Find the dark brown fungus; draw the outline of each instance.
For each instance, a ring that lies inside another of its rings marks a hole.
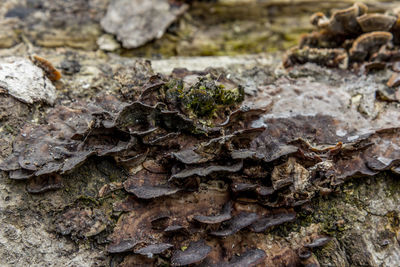
[[[270,214],[265,216],[253,223],[250,227],[251,230],[255,232],[262,232],[272,227],[283,224],[287,222],[289,222],[294,221],[296,217],[296,213],[294,212],[290,212],[288,213],[284,213]]]
[[[300,248],[298,252],[298,255],[300,259],[305,260],[311,257],[312,254],[310,250],[306,248]]]
[[[398,73],[393,73],[387,83],[387,86],[392,87],[396,87],[400,85],[400,74]]]
[[[122,240],[117,243],[113,244],[110,244],[107,249],[108,252],[111,253],[122,253],[130,251],[132,251],[134,247],[138,244],[138,242],[131,239],[125,239],[127,240]]]
[[[201,241],[191,242],[189,245],[186,249],[182,248],[182,250],[178,250],[174,252],[171,258],[171,265],[174,266],[182,266],[200,262],[206,258],[207,256],[211,251],[211,247],[206,244],[204,240],[199,240]]]
[[[323,28],[327,27],[329,23],[329,19],[321,12],[316,12],[318,13],[313,14],[310,19],[311,24],[319,28]]]
[[[172,244],[164,243],[160,243],[156,244],[151,244],[141,248],[137,249],[134,250],[134,253],[143,255],[148,257],[152,259],[153,255],[160,254],[164,253],[167,250],[173,247],[173,245]]]
[[[373,14],[365,14],[361,16],[356,18],[359,24],[364,32],[383,31],[390,31],[397,19],[395,16],[386,15],[382,14],[375,13]]]
[[[151,226],[153,229],[162,230],[167,228],[170,220],[170,216],[169,216],[165,214],[160,214],[151,220]]]
[[[350,50],[349,49],[350,56],[352,60],[361,61],[366,58],[368,54],[370,55],[374,52],[378,51],[381,46],[386,44],[391,41],[393,37],[391,33],[382,31],[372,32],[363,34],[358,37],[354,42]]]
[[[208,224],[215,224],[223,222],[231,219],[232,218],[231,214],[232,208],[232,204],[231,202],[227,202],[229,203],[225,204],[221,213],[217,215],[208,215],[210,216],[202,215],[197,215],[193,217],[193,219],[201,223]]]
[[[310,243],[304,245],[304,247],[309,248],[313,248],[320,247],[324,246],[329,243],[332,239],[331,237],[320,237],[316,238]]]
[[[188,149],[173,153],[172,154],[176,159],[185,164],[189,164],[200,163],[204,162],[204,158],[200,155],[196,153],[193,149]]]
[[[180,191],[180,189],[178,188],[171,188],[173,187],[162,185],[164,186],[135,186],[131,183],[128,184],[124,183],[124,187],[126,191],[133,194],[137,197],[141,199],[151,199],[160,197],[164,196],[168,196],[176,193]]]
[[[195,175],[199,176],[204,177],[211,174],[215,172],[230,172],[232,173],[237,172],[242,169],[243,165],[243,164],[242,160],[238,162],[231,165],[208,165],[204,167],[198,167],[188,168],[181,171],[177,173],[172,175],[170,179],[181,179],[190,177]]]
[[[400,60],[400,54],[398,46],[400,43],[400,20],[397,16],[377,13],[367,14],[367,6],[361,3],[355,3],[352,7],[334,12],[328,22],[326,17],[320,12],[314,14],[311,18],[311,22],[318,30],[305,35],[301,39],[299,46],[293,48],[286,53],[283,59],[283,64],[286,69],[297,64],[304,64],[308,62],[315,63],[323,66],[339,68],[345,69],[350,68],[361,73],[367,74],[374,70],[380,70],[385,68],[392,62]],[[392,80],[388,81],[388,86],[394,86],[396,80],[393,75]],[[382,96],[390,101],[397,101],[397,97],[390,97]],[[342,49],[340,53],[338,49]]]
[[[272,195],[275,191],[272,187],[259,186],[258,188],[257,186],[256,192],[260,197],[264,197]]]
[[[152,173],[161,174],[167,173],[167,170],[159,163],[153,160],[148,160],[144,162],[142,164],[145,169]]]
[[[355,3],[352,7],[336,11],[331,16],[328,28],[328,30],[334,33],[339,34],[347,35],[352,34],[356,34],[362,31],[356,19],[357,17],[362,15],[367,12],[367,6],[361,3]]]
[[[44,175],[32,178],[27,185],[26,188],[29,193],[41,193],[52,190],[56,190],[62,188],[63,186],[63,181],[61,176],[57,174],[52,174],[48,175]]]
[[[257,184],[243,183],[233,182],[231,185],[231,189],[233,193],[237,193],[244,192],[254,191],[258,186]]]
[[[400,21],[399,14],[397,14],[398,18],[391,30],[391,31],[393,34],[393,42],[395,45],[399,45],[400,43],[400,32],[399,34],[400,28]]]
[[[345,49],[339,48],[333,48],[335,49],[327,48],[313,48],[305,47],[303,48],[295,47],[287,52],[283,60],[283,65],[287,68],[294,65],[299,64],[304,64],[310,62],[322,65],[329,67],[341,68],[342,69],[347,69],[348,65],[348,56]]]
[[[266,257],[267,256],[264,250],[258,249],[252,249],[245,252],[238,256],[234,256],[228,263],[222,263],[217,265],[217,266],[226,267],[250,267],[255,266],[262,263],[263,261]]]
[[[252,224],[259,219],[259,215],[256,214],[256,213],[242,212],[225,223],[227,224],[220,230],[214,231],[210,233],[211,235],[221,237],[229,236],[234,234],[244,228],[247,227]]]
[[[9,172],[9,177],[10,179],[19,180],[26,180],[34,176],[35,173],[34,172],[23,169],[18,169],[20,170],[13,170]]]
[[[173,233],[185,230],[185,228],[183,226],[179,225],[169,225],[171,226],[167,226],[164,230],[165,233]]]
[[[364,74],[368,74],[374,71],[381,70],[385,69],[387,64],[384,62],[368,62],[363,64],[360,70],[360,72]]]

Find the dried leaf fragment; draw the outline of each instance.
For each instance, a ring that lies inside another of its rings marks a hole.
[[[43,69],[43,70],[48,78],[52,81],[58,81],[60,78],[61,80],[61,73],[53,66],[51,62],[43,58],[36,55],[34,55],[33,58],[33,62],[38,66]]]

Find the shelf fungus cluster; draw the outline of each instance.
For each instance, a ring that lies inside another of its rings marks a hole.
[[[270,108],[251,108],[247,106],[243,88],[222,74],[185,72],[181,70],[168,77],[158,75],[150,77],[146,84],[128,100],[118,96],[101,95],[89,103],[81,101],[65,106],[59,105],[49,109],[45,123],[37,125],[28,123],[14,141],[12,154],[0,164],[0,169],[8,172],[11,179],[27,180],[27,190],[32,193],[40,193],[65,187],[65,176],[91,158],[108,157],[127,170],[122,183],[105,184],[99,192],[99,200],[109,196],[112,191],[119,190],[122,197],[111,198],[113,213],[119,215],[115,224],[100,207],[74,206],[61,213],[56,221],[56,230],[61,234],[82,238],[94,237],[106,229],[112,230],[106,248],[109,254],[122,255],[121,265],[130,266],[136,264],[184,266],[192,264],[200,266],[269,266],[318,264],[311,251],[328,243],[331,239],[316,232],[309,242],[285,247],[276,245],[260,246],[257,240],[266,238],[265,233],[276,227],[295,221],[297,212],[315,196],[328,194],[349,178],[374,174],[389,170],[399,173],[400,147],[399,128],[393,127],[357,135],[350,129],[344,134],[337,135],[343,125],[339,120],[327,115],[278,117],[266,116]]]
[[[400,59],[400,20],[398,11],[392,11],[384,14],[378,13],[368,13],[368,7],[361,3],[355,3],[353,6],[346,9],[334,11],[329,18],[319,11],[311,17],[311,23],[316,27],[316,31],[303,36],[299,45],[288,51],[286,55],[283,63],[286,68],[290,67],[296,64],[302,64],[311,62],[329,67],[358,70],[364,73],[389,67],[395,72],[386,85],[393,87],[400,85],[399,71],[395,66]]]

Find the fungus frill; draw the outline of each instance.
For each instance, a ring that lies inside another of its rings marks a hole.
[[[27,191],[39,193],[67,186],[65,174],[84,164],[89,157],[109,157],[126,170],[122,181],[103,186],[98,194],[101,199],[110,197],[112,209],[109,213],[100,212],[101,207],[69,206],[56,219],[56,228],[59,233],[79,239],[110,233],[107,246],[108,253],[154,262],[157,258],[174,265],[197,264],[208,266],[250,266],[272,262],[279,264],[280,253],[287,253],[288,261],[296,264],[309,254],[299,256],[292,248],[267,254],[251,237],[262,236],[284,224],[289,225],[299,217],[295,213],[315,196],[333,191],[347,179],[361,175],[370,176],[382,171],[397,171],[400,160],[399,127],[376,130],[354,137],[355,130],[347,127],[348,132],[338,135],[344,123],[332,115],[299,115],[284,117],[264,116],[270,111],[262,108],[252,109],[246,106],[242,87],[222,75],[203,74],[193,80],[194,73],[187,72],[180,77],[153,76],[132,99],[122,101],[115,96],[101,95],[91,103],[79,102],[70,105],[51,107],[45,125],[26,125],[15,140],[12,154],[0,167],[9,173],[10,179],[28,179]],[[293,93],[292,86],[282,86],[281,94]],[[239,236],[247,246],[231,243]],[[206,112],[196,105],[211,104],[211,108]],[[207,101],[197,100],[199,90]],[[119,217],[114,224],[110,222],[115,214]],[[344,116],[351,115],[352,110],[344,110]],[[196,100],[196,104],[188,104],[191,98]],[[311,241],[304,249],[315,245]],[[318,246],[324,242],[316,239]]]
[[[391,30],[395,23],[396,23],[397,19],[395,16],[388,15],[375,13],[376,14],[365,14],[356,18],[363,32],[383,31],[387,32]]]
[[[373,66],[384,66],[400,60],[399,53],[399,38],[398,23],[399,19],[396,15],[391,15],[375,13],[367,14],[368,8],[363,4],[359,3],[355,3],[352,7],[334,12],[329,20],[322,12],[315,13],[311,18],[311,22],[318,30],[308,34],[304,35],[300,41],[300,45],[292,49],[287,52],[283,61],[284,67],[288,68],[298,64],[303,64],[310,62],[329,67],[345,69],[362,70],[366,72],[376,69]]]

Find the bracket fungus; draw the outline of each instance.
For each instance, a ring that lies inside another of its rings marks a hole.
[[[368,7],[361,3],[356,3],[351,7],[346,9],[335,11],[329,20],[322,12],[315,13],[311,18],[311,23],[318,29],[310,34],[303,35],[299,45],[289,50],[284,57],[283,64],[284,68],[289,68],[297,64],[303,64],[310,62],[333,68],[349,69],[357,71],[361,69],[361,73],[365,73],[388,66],[400,60],[399,53],[399,41],[400,35],[397,26],[399,19],[396,15],[391,15],[376,13],[372,13],[368,14]],[[388,87],[397,86],[392,82],[388,82]]]
[[[398,19],[394,16],[376,13],[374,14],[365,14],[356,18],[363,32],[384,31],[386,32],[391,30],[391,29],[394,25]]]
[[[193,217],[193,219],[201,223],[208,224],[214,224],[221,223],[225,221],[229,220],[232,218],[231,214],[232,208],[232,204],[231,202],[227,202],[229,203],[225,204],[221,213],[217,215],[208,215],[210,216],[202,215],[197,215]]]
[[[210,234],[215,236],[222,237],[232,235],[242,229],[250,225],[259,219],[259,215],[255,213],[241,212],[226,223],[227,225],[223,229],[212,232]]]
[[[171,258],[171,262],[172,266],[183,266],[195,263],[201,262],[211,251],[211,247],[206,244],[204,240],[199,240],[201,241],[191,242],[189,245],[185,250],[178,250],[174,252]]]
[[[316,238],[312,241],[313,242],[304,245],[304,247],[312,249],[313,248],[326,246],[325,245],[332,240],[332,238],[328,237],[321,236]]]
[[[266,232],[274,231],[282,225],[288,226],[299,217],[295,214],[316,195],[333,192],[348,179],[360,176],[370,176],[383,171],[398,171],[400,159],[400,128],[390,118],[393,113],[386,113],[374,120],[362,117],[354,109],[346,108],[351,99],[346,87],[336,87],[310,82],[307,87],[286,76],[281,78],[279,98],[268,108],[246,108],[251,100],[246,99],[241,86],[221,75],[215,75],[210,72],[201,74],[181,73],[182,77],[153,76],[128,99],[112,95],[100,95],[89,102],[79,101],[64,106],[58,105],[49,109],[45,123],[26,123],[14,141],[12,154],[0,164],[0,169],[8,172],[11,179],[27,180],[27,190],[32,193],[39,193],[67,186],[68,173],[87,163],[89,159],[106,157],[126,170],[123,180],[102,185],[97,196],[110,202],[111,213],[119,218],[113,224],[109,214],[99,212],[97,207],[69,207],[62,211],[56,223],[59,233],[77,238],[89,238],[107,233],[107,253],[140,258],[150,262],[161,259],[171,265],[204,264],[208,266],[252,266],[269,263],[279,265],[283,260],[295,264],[309,256],[306,252],[300,256],[291,248],[269,252],[263,247],[258,247],[250,237],[265,237]],[[313,101],[323,100],[324,104],[312,107],[308,103],[311,94]],[[304,245],[304,249],[323,244],[323,239]],[[302,110],[295,114],[280,116],[294,107]],[[250,243],[245,247],[238,245],[237,238]],[[348,49],[340,48],[340,55],[348,55]],[[353,74],[340,70],[345,79]],[[310,108],[315,108],[315,114],[309,114]],[[209,105],[204,111],[201,105]]]
[[[388,32],[371,32],[369,33],[365,33],[361,35],[353,42],[352,46],[349,51],[350,56],[353,60],[357,61],[361,61],[365,59],[368,55],[378,51],[380,47],[386,44],[392,40],[392,34]]]
[[[173,247],[173,245],[172,244],[164,243],[160,243],[158,244],[153,244],[146,246],[142,248],[137,249],[134,251],[137,255],[138,254],[144,255],[150,258],[154,257],[152,256],[154,255],[163,253],[167,250]]]
[[[250,228],[255,232],[262,232],[274,226],[280,225],[285,223],[288,222],[294,221],[296,217],[296,213],[294,212],[290,212],[288,213],[284,213],[270,214],[265,216],[251,225]]]
[[[236,256],[228,263],[220,263],[222,264],[217,266],[230,267],[234,267],[245,266],[249,267],[256,266],[262,262],[265,258],[266,254],[263,250],[259,249],[251,249],[238,256]]]

